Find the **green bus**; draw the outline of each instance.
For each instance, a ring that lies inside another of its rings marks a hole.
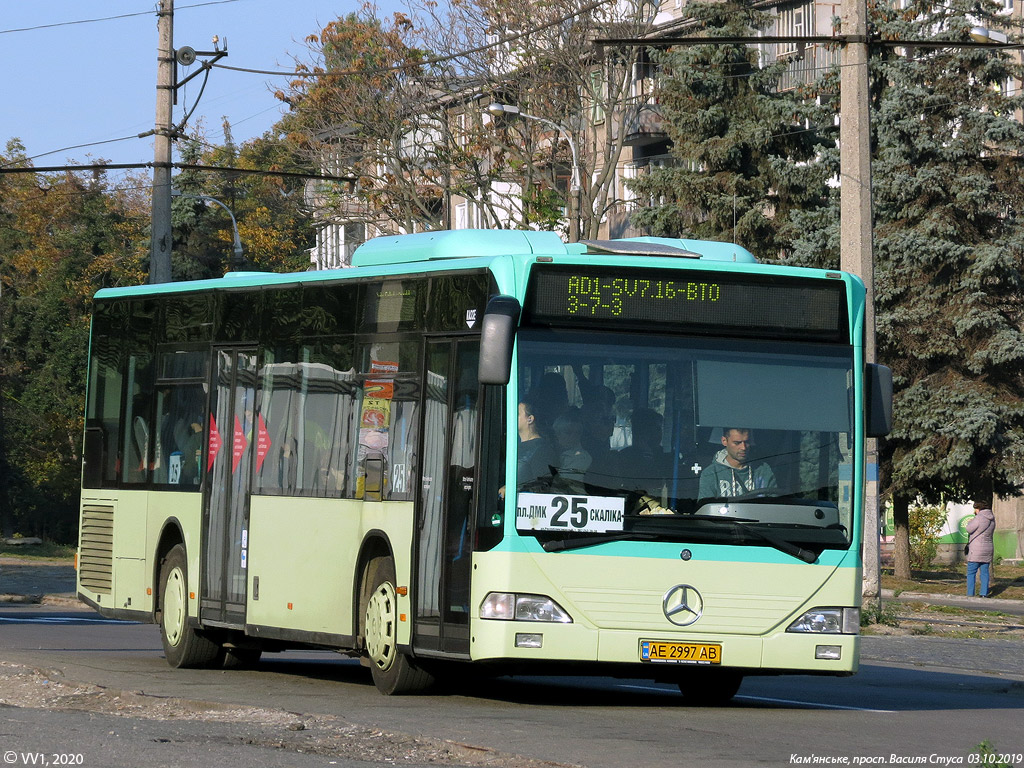
[[[651,238],[565,243],[554,232],[460,230],[376,238],[356,250],[352,268],[294,274],[230,273],[220,279],[100,290],[95,297],[88,385],[78,565],[78,596],[104,616],[157,623],[172,667],[251,666],[263,653],[299,648],[333,649],[361,659],[384,694],[414,692],[439,679],[466,674],[602,674],[671,681],[692,701],[719,702],[733,697],[745,675],[786,673],[846,675],[857,670],[865,439],[889,431],[892,375],[862,360],[864,288],[851,274],[758,264],[746,249],[727,243]]]

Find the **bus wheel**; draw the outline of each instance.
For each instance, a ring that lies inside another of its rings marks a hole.
[[[161,636],[166,659],[171,666],[177,668],[188,668],[207,667],[219,660],[221,648],[218,644],[201,635],[189,625],[188,606],[187,558],[184,547],[178,544],[167,555],[161,566],[160,585]]]
[[[395,569],[392,559],[388,557],[379,557],[370,562],[366,572],[365,585],[367,592],[363,631],[369,663],[376,688],[386,695],[418,692],[428,687],[433,681],[432,676],[418,666],[397,648],[398,617]]]
[[[685,704],[696,706],[722,706],[731,701],[738,691],[743,679],[742,673],[734,670],[712,670],[694,669],[680,679],[678,685],[683,696]]]

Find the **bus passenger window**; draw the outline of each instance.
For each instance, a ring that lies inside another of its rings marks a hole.
[[[202,456],[206,395],[204,386],[196,383],[169,386],[165,385],[158,388],[154,461],[153,462],[155,483],[197,488],[200,482],[202,473]]]
[[[261,388],[260,412],[269,437],[269,448],[256,477],[257,492],[271,494],[337,497],[352,493],[347,472],[354,440],[353,423],[357,408],[355,375],[350,366],[350,351],[347,339],[337,338],[302,347],[298,356],[301,362],[295,362],[295,352],[280,352],[278,360],[268,351],[260,374]]]

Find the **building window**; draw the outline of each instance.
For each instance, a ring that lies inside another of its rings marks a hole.
[[[779,8],[777,22],[777,33],[779,37],[797,38],[812,35],[814,31],[814,24],[813,19],[814,7],[812,2],[804,2]],[[780,42],[777,48],[777,57],[792,55],[798,53],[798,45],[796,41]]]
[[[591,87],[592,109],[591,122],[596,125],[604,122],[605,118],[606,86],[603,72],[599,70],[595,70],[590,73]]]

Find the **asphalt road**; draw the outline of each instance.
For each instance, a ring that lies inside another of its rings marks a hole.
[[[230,672],[170,669],[163,659],[156,627],[106,622],[94,613],[27,605],[0,605],[0,661],[51,670],[64,678],[155,696],[271,707],[298,713],[323,713],[351,724],[417,736],[429,736],[544,761],[600,768],[639,766],[658,768],[694,764],[725,766],[813,764],[814,759],[837,758],[849,764],[966,764],[979,743],[988,739],[1000,752],[1024,753],[1024,642],[918,637],[865,637],[860,674],[848,679],[800,677],[748,678],[731,706],[719,709],[685,708],[676,688],[637,680],[558,678],[505,678],[481,682],[449,696],[385,697],[378,694],[362,666],[329,653],[292,653],[267,656],[256,671]],[[82,714],[68,713],[60,726],[112,734],[82,764],[121,765],[103,751],[135,739],[167,738],[155,749],[165,755],[176,743],[175,762],[139,762],[135,765],[234,765],[207,751],[222,746],[244,762],[246,750],[262,750],[259,739],[228,736],[231,727],[176,723],[138,723],[119,717],[120,729],[97,716],[75,724]],[[58,725],[35,722],[55,713],[0,709],[0,750],[57,750]],[[277,763],[251,753],[249,765],[365,765],[294,753],[294,762]],[[19,730],[16,723],[31,723],[31,731]]]

